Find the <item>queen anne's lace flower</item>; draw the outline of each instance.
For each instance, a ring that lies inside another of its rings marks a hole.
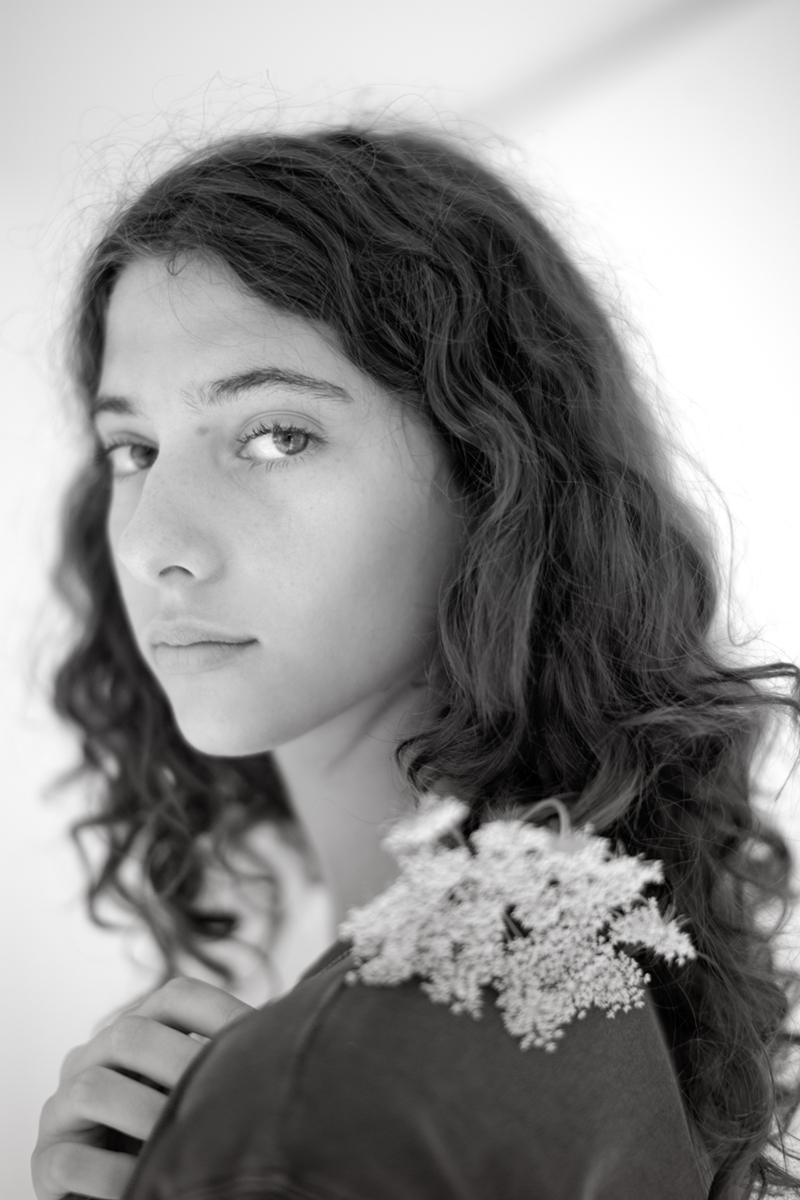
[[[663,879],[662,863],[613,853],[608,841],[589,832],[563,830],[558,834],[517,819],[490,820],[465,840],[458,831],[468,807],[451,796],[441,801],[428,797],[419,815],[397,823],[383,844],[399,861],[401,874],[389,888],[364,907],[350,910],[339,932],[352,941],[356,968],[347,976],[349,982],[393,986],[416,976],[431,999],[477,1018],[481,1015],[484,988],[493,987],[508,1032],[520,1039],[523,1050],[534,1045],[553,1052],[566,1024],[596,1005],[609,1015],[644,1005],[642,985],[650,980],[622,947],[645,947],[678,964],[696,955],[690,940],[674,921],[663,918],[654,899],[642,896],[642,889]],[[446,834],[456,834],[461,844],[447,847],[440,842]]]

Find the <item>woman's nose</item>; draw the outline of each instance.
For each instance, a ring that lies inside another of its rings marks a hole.
[[[135,497],[125,494],[124,485],[120,487],[112,502],[109,518],[109,532],[113,548],[120,563],[139,581],[154,585],[174,577],[190,577],[198,582],[214,578],[222,570],[224,558],[224,539],[214,515],[215,508],[209,485],[209,471],[203,472],[197,463],[177,467],[159,457],[149,469]]]

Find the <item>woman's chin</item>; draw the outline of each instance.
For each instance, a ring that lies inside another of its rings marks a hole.
[[[273,744],[262,733],[247,729],[244,723],[231,722],[229,718],[210,720],[206,714],[200,719],[181,718],[181,714],[175,713],[176,721],[181,734],[185,741],[196,750],[206,755],[218,757],[239,757],[259,754],[273,749]]]

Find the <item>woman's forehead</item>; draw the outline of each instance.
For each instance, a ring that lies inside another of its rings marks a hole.
[[[102,370],[101,391],[121,375],[137,377],[150,372],[190,370],[200,374],[218,367],[281,367],[312,378],[321,371],[323,381],[333,375],[332,388],[347,392],[347,386],[371,387],[374,382],[356,367],[339,348],[333,332],[315,322],[270,305],[245,290],[228,270],[200,260],[188,260],[176,274],[161,259],[140,259],[123,268],[108,305]]]

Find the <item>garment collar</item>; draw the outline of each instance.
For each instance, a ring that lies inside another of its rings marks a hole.
[[[300,977],[300,982],[318,975],[339,960],[349,954],[351,947],[351,942],[347,939],[339,938],[330,946],[312,963]]]

